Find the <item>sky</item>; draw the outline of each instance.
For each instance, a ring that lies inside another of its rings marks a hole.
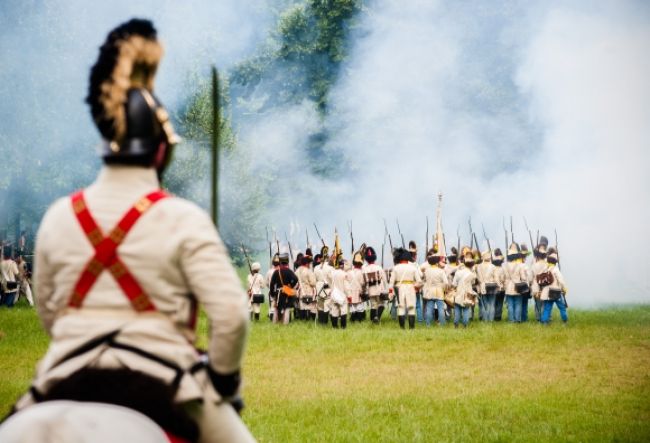
[[[398,243],[395,221],[398,217],[406,240],[414,239],[424,249],[426,215],[433,231],[437,192],[443,192],[443,224],[448,243],[455,244],[458,230],[464,245],[469,240],[467,222],[469,216],[483,248],[482,224],[494,246],[504,247],[502,222],[512,216],[516,240],[528,242],[524,216],[535,236],[538,230],[553,241],[557,229],[563,270],[569,289],[569,301],[583,307],[650,301],[649,208],[650,175],[650,56],[650,6],[644,1],[408,1],[368,1],[367,10],[353,34],[352,51],[329,98],[333,112],[322,122],[309,101],[262,115],[240,128],[241,143],[254,154],[250,175],[269,162],[290,161],[305,165],[304,143],[313,129],[324,125],[334,136],[325,147],[342,153],[350,174],[326,183],[304,167],[291,168],[291,177],[302,186],[287,207],[275,207],[268,224],[293,232],[300,247],[305,231],[315,220],[330,237],[334,226],[347,238],[347,222],[352,219],[356,238],[378,247],[383,240],[383,218],[388,222],[394,243]],[[32,131],[28,123],[36,106],[52,114],[50,133],[64,141],[55,145],[66,156],[82,145],[92,150],[98,139],[83,101],[89,69],[108,30],[133,16],[152,18],[167,51],[157,76],[156,92],[172,110],[192,85],[187,83],[192,72],[205,72],[213,62],[224,70],[254,53],[273,27],[272,1],[147,1],[143,2],[3,1],[4,12],[0,17],[0,53],[5,61],[0,68],[0,138],[8,149],[14,139],[30,139],[38,149],[51,149],[47,130]]]

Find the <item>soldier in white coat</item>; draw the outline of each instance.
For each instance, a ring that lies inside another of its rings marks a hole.
[[[365,291],[364,276],[362,269],[363,263],[363,256],[361,251],[359,251],[354,254],[352,262],[352,268],[347,271],[349,275],[350,318],[350,322],[360,322],[365,320],[366,302],[364,299],[368,295]],[[365,249],[365,244],[362,248]]]
[[[2,259],[0,263],[0,279],[2,287],[2,300],[1,304],[8,307],[12,308],[17,300],[19,287],[20,273],[18,266],[12,258],[11,252],[9,248],[3,250]]]
[[[490,322],[494,320],[496,294],[498,289],[496,277],[496,267],[491,263],[492,256],[491,251],[484,251],[481,256],[482,262],[476,266],[476,272],[479,285],[480,297],[479,307],[480,311],[479,316],[482,320]]]
[[[18,295],[24,295],[28,302],[30,306],[34,306],[33,296],[32,294],[30,282],[30,274],[28,270],[28,265],[22,256],[19,255],[16,262],[19,272],[19,291]]]
[[[94,401],[95,390],[114,377],[134,374],[154,386],[160,385],[171,392],[174,400],[200,427],[200,442],[254,441],[230,402],[238,393],[242,360],[248,329],[247,298],[224,245],[208,214],[193,203],[161,191],[160,179],[177,140],[163,107],[153,94],[153,78],[162,50],[150,21],[134,19],[113,30],[101,48],[98,61],[92,69],[88,98],[93,118],[103,138],[102,153],[104,164],[95,182],[82,191],[56,201],[46,212],[37,235],[34,280],[38,313],[51,341],[46,354],[39,364],[29,392],[15,405],[18,410],[30,407],[64,382],[78,387],[88,401]],[[209,349],[204,361],[194,346],[198,305],[203,305],[210,327]],[[145,395],[127,390],[126,394]]]
[[[477,295],[474,290],[474,285],[476,281],[476,275],[473,270],[474,264],[474,259],[472,254],[469,252],[463,256],[462,262],[455,273],[454,278],[452,283],[456,290],[454,301],[454,325],[456,329],[461,321],[465,329],[470,322],[470,310],[475,304]]]
[[[394,253],[396,263],[392,271],[389,283],[389,288],[397,299],[397,314],[400,327],[405,330],[406,317],[408,316],[409,329],[414,329],[416,318],[416,292],[422,286],[422,282],[419,269],[410,261],[412,257],[410,252],[403,248],[397,248]]]
[[[362,269],[365,289],[369,297],[370,307],[370,315],[371,319],[374,324],[379,324],[385,307],[386,300],[381,298],[387,298],[388,291],[386,274],[380,265],[376,264],[377,256],[374,248],[369,246],[366,249],[364,256],[366,263]]]
[[[249,311],[251,320],[259,321],[260,316],[261,306],[264,302],[264,297],[263,290],[266,286],[266,279],[259,273],[261,266],[259,262],[254,262],[251,266],[252,273],[247,276],[249,302]]]
[[[547,260],[548,271],[552,276],[552,283],[543,288],[541,294],[541,299],[544,304],[541,323],[548,325],[550,323],[553,305],[555,304],[559,309],[562,321],[566,324],[568,320],[566,297],[568,290],[563,276],[558,266],[558,256],[556,252],[553,252],[548,255]]]
[[[528,274],[524,264],[522,256],[518,245],[513,242],[508,250],[508,262],[504,265],[505,283],[505,294],[508,305],[508,316],[510,322],[519,323],[522,321],[522,293],[527,290],[528,282]]]
[[[434,309],[437,309],[439,325],[442,326],[446,325],[444,295],[449,283],[447,275],[445,271],[445,258],[442,254],[434,253],[427,256],[427,264],[424,269],[423,276],[424,284],[423,288],[424,310],[425,326],[430,326],[434,319]]]
[[[538,322],[541,322],[541,317],[543,309],[543,302],[541,299],[541,288],[537,281],[537,276],[547,270],[547,262],[546,260],[547,252],[545,244],[540,244],[534,251],[535,260],[530,269],[531,285],[531,293],[534,299],[535,311],[535,317]]]
[[[314,272],[311,268],[312,259],[310,254],[306,254],[302,259],[301,265],[295,272],[299,280],[299,292],[301,308],[306,311],[309,318],[307,318],[313,322],[316,318],[317,309],[316,298],[316,286],[317,284]]]
[[[338,266],[331,274],[331,288],[330,311],[330,317],[333,328],[339,328],[339,319],[341,329],[345,329],[347,325],[348,299],[350,280],[350,275],[344,270],[345,262],[342,257],[338,259]]]
[[[317,309],[318,323],[322,325],[327,325],[330,308],[331,279],[331,275],[334,269],[328,262],[328,250],[327,246],[322,246],[320,254],[317,254],[317,259],[314,265],[314,272],[316,280],[316,289]]]
[[[504,258],[500,248],[496,248],[494,251],[494,256],[492,262],[495,267],[494,273],[496,282],[498,286],[495,298],[494,321],[502,321],[503,308],[505,297],[505,272],[503,266]]]

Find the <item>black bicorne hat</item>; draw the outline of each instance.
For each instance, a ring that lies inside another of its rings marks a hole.
[[[86,101],[90,106],[91,114],[96,125],[104,140],[102,156],[105,162],[149,166],[153,164],[161,143],[174,146],[179,140],[169,120],[168,113],[153,93],[154,79],[157,67],[163,53],[162,47],[157,40],[156,30],[149,20],[133,19],[112,30],[101,47],[98,59],[91,70],[88,94]],[[169,160],[171,149],[167,149],[165,163]]]
[[[377,259],[377,255],[373,247],[369,246],[367,248],[366,246],[365,254],[364,258],[366,262],[371,263],[375,262]]]

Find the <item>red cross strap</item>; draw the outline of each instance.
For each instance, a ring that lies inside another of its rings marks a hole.
[[[161,190],[157,190],[141,198],[123,217],[106,238],[91,215],[84,199],[83,190],[71,195],[72,206],[76,217],[83,231],[95,250],[94,256],[90,259],[75,286],[71,297],[67,306],[80,308],[85,298],[102,272],[107,268],[137,312],[155,311],[156,309],[149,297],[144,293],[143,289],[118,256],[117,249],[131,229],[143,214],[157,202],[170,195]]]

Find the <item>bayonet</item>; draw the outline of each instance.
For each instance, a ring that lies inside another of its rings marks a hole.
[[[426,226],[425,245],[425,259],[428,254],[429,249],[428,245],[429,237],[429,223],[428,216],[426,216]]]
[[[487,235],[483,223],[482,225],[482,229],[484,237],[487,243],[489,251],[492,256],[492,250],[491,246],[490,241]]]
[[[533,242],[532,232],[530,230],[528,226],[527,221],[525,217],[523,217],[524,222],[526,229],[528,232],[531,245],[531,249],[536,249],[536,247]]]
[[[398,232],[401,238],[402,246],[404,248],[406,248],[405,243],[404,237],[401,231],[398,219],[396,216],[396,225],[397,223]]]
[[[320,233],[315,222],[313,224],[316,232],[323,246],[327,246],[326,245],[323,238]]]
[[[247,262],[251,276],[253,273],[251,262],[249,257],[247,253],[243,243],[241,243],[241,248]]]

